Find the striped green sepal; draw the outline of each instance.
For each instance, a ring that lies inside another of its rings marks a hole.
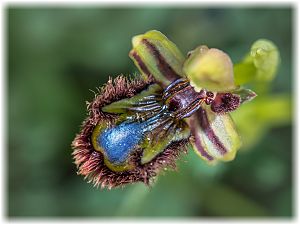
[[[134,36],[132,40],[133,49],[130,51],[129,55],[142,74],[145,76],[153,76],[159,84],[160,83],[163,87],[168,85],[172,82],[181,77],[183,77],[182,67],[185,59],[183,55],[174,43],[172,42],[165,36],[161,32],[153,30],[141,35]]]
[[[241,140],[235,128],[234,122],[229,114],[218,115],[211,111],[210,107],[204,106],[193,115],[187,121],[190,127],[192,136],[191,140],[192,146],[195,152],[203,159],[208,162],[213,163],[219,161],[230,161],[234,159],[237,151],[241,145]]]

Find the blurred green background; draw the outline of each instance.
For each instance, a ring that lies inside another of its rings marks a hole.
[[[292,111],[293,11],[292,7],[224,8],[210,8],[198,6],[183,7],[144,7],[132,8],[128,7],[110,8],[102,6],[52,7],[36,7],[8,5],[6,9],[7,35],[8,128],[7,199],[7,217],[115,217],[119,216],[152,217],[293,217],[293,133],[292,129],[293,119]],[[71,156],[72,151],[70,145],[86,115],[86,100],[92,100],[94,95],[92,91],[107,81],[109,76],[115,76],[122,73],[127,75],[137,71],[128,56],[131,45],[131,37],[155,28],[164,33],[185,53],[201,44],[222,49],[230,55],[234,63],[242,59],[249,50],[252,43],[259,38],[271,39],[279,47],[282,62],[276,78],[269,85],[268,91],[263,91],[251,104],[241,107],[240,117],[238,111],[233,115],[245,143],[234,161],[212,167],[208,166],[191,151],[178,161],[178,172],[167,172],[158,178],[157,183],[150,188],[137,184],[109,191],[96,189],[76,175],[76,169]]]

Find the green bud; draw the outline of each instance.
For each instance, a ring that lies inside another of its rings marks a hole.
[[[235,65],[234,68],[235,81],[236,85],[241,85],[255,81],[259,82],[264,81],[271,81],[275,77],[280,61],[280,55],[277,46],[272,42],[268,40],[264,39],[258,39],[252,46],[250,51],[244,59],[243,61]]]
[[[277,71],[278,66],[280,61],[280,58],[278,50],[274,43],[268,40],[262,39],[261,39],[257,41],[252,45],[250,55],[256,68],[257,68],[257,79],[262,80],[272,80],[274,77]]]

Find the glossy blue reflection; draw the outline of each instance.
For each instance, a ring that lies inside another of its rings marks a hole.
[[[129,154],[134,148],[141,140],[143,138],[144,130],[147,125],[146,123],[132,122],[134,123],[127,123],[125,122],[115,127],[107,129],[103,133],[99,135],[98,140],[99,145],[103,148],[109,161],[116,164],[124,162]]]

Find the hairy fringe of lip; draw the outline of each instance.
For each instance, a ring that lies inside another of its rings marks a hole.
[[[181,153],[187,153],[187,144],[189,143],[188,139],[174,142],[170,144],[167,148],[150,162],[143,165],[141,163],[142,149],[138,149],[130,155],[129,160],[134,163],[134,169],[128,171],[118,172],[111,171],[104,163],[104,159],[102,154],[94,149],[91,142],[91,136],[94,128],[100,120],[112,123],[118,118],[118,115],[114,114],[105,113],[101,111],[102,107],[111,103],[122,99],[131,97],[145,89],[148,85],[153,83],[154,79],[151,77],[145,79],[139,76],[132,78],[127,78],[121,75],[114,79],[110,78],[108,82],[100,89],[98,89],[98,93],[95,93],[95,97],[92,102],[86,102],[87,104],[88,117],[84,121],[79,132],[72,143],[73,153],[72,152],[73,158],[78,170],[77,174],[82,175],[90,183],[97,187],[106,188],[110,189],[119,186],[123,187],[126,184],[138,182],[142,182],[149,186],[154,180],[158,173],[166,169],[172,170],[176,170],[176,161]]]

